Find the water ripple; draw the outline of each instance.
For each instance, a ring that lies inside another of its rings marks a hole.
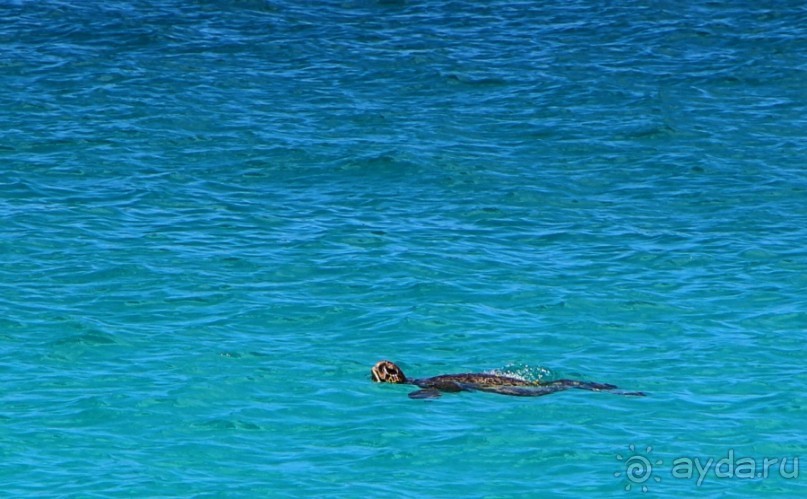
[[[211,495],[338,495],[529,495],[540,489],[562,495],[609,494],[623,488],[614,456],[632,443],[651,446],[664,454],[723,457],[729,448],[758,458],[791,456],[803,449],[803,408],[807,217],[804,78],[807,11],[798,1],[745,7],[722,2],[683,6],[666,2],[626,6],[589,2],[323,1],[316,8],[292,1],[118,1],[103,3],[0,1],[0,159],[0,349],[4,359],[0,419],[5,426],[3,482],[9,495]],[[480,369],[538,379],[583,376],[651,394],[640,400],[574,391],[531,400],[472,393],[412,402],[405,387],[376,385],[369,380],[369,366],[385,357],[424,375]],[[652,493],[674,497],[691,492],[692,482],[665,479]],[[754,481],[754,492],[791,491],[795,481]],[[721,480],[725,490],[748,486],[741,480]]]

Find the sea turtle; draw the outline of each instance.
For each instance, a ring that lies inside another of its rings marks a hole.
[[[410,384],[415,385],[421,389],[408,394],[410,398],[435,398],[440,396],[440,392],[481,391],[516,396],[540,396],[572,388],[594,391],[608,391],[616,394],[634,396],[645,396],[643,392],[615,392],[616,385],[565,379],[545,382],[537,381],[527,381],[518,378],[493,374],[473,373],[451,374],[419,379],[407,378],[399,367],[391,361],[384,360],[375,364],[371,369],[372,381],[399,384]]]

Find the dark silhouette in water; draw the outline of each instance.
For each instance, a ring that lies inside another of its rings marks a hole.
[[[400,384],[408,384],[415,385],[421,389],[408,394],[410,398],[438,398],[442,392],[480,391],[516,396],[541,396],[573,388],[592,391],[606,391],[616,394],[630,396],[646,396],[641,392],[628,392],[614,391],[618,386],[608,384],[564,379],[546,382],[536,381],[527,381],[513,377],[490,374],[474,373],[452,374],[442,375],[428,378],[414,379],[407,378],[399,367],[391,361],[383,360],[374,365],[371,371],[373,381]]]

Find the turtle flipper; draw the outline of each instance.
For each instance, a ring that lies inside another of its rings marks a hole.
[[[424,399],[437,398],[441,396],[440,391],[434,388],[426,388],[409,393],[409,398],[416,399]]]
[[[607,391],[616,395],[633,396],[645,396],[644,392],[633,392],[615,391],[618,387],[612,384],[591,382],[587,381],[580,381],[574,380],[562,379],[548,383],[548,385],[560,385],[569,388],[574,388],[592,391]]]
[[[530,397],[534,397],[546,395],[570,388],[562,385],[532,386],[506,386],[479,386],[473,387],[477,390],[492,393],[515,396]]]
[[[414,384],[422,389],[409,394],[410,398],[420,399],[431,398],[436,398],[441,396],[441,392],[458,392],[470,389],[463,384],[449,379],[429,378],[424,380],[414,380]]]
[[[618,391],[614,391],[613,394],[625,396],[637,396],[641,397],[648,396],[643,392],[630,392]]]
[[[592,391],[609,391],[618,388],[616,385],[601,383],[564,379],[553,381],[546,383],[546,385],[551,386],[560,385],[569,388],[574,388]]]

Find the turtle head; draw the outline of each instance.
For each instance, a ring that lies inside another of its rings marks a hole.
[[[371,372],[373,381],[377,382],[396,383],[398,384],[407,382],[406,378],[402,370],[397,365],[390,361],[384,360],[377,363],[372,367]]]

